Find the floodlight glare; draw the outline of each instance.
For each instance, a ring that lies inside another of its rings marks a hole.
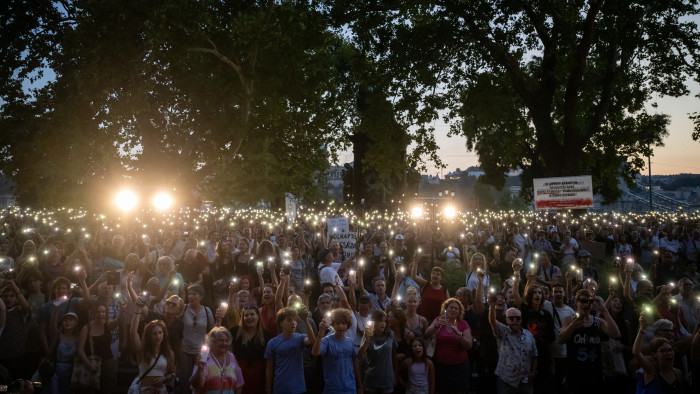
[[[418,206],[416,206],[412,208],[412,215],[414,218],[418,218],[422,216],[423,215],[423,211],[422,207]]]
[[[173,200],[171,196],[165,193],[159,193],[154,197],[153,202],[154,207],[155,207],[160,210],[165,210],[169,208],[170,208],[173,203]]]
[[[447,206],[444,210],[443,212],[446,218],[452,218],[456,216],[456,212],[455,208],[451,206]]]
[[[123,190],[116,195],[115,199],[115,203],[119,209],[124,211],[128,211],[132,209],[136,206],[137,202],[137,196],[132,192],[128,190]]]

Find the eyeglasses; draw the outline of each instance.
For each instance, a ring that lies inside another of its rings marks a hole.
[[[593,303],[593,300],[589,299],[580,299],[576,301],[582,304],[589,304],[589,305]]]
[[[164,304],[167,306],[172,306],[170,307],[176,306],[174,307],[178,306],[178,304],[174,302],[170,301],[169,301]]]
[[[515,321],[520,321],[522,319],[521,316],[508,316],[506,317],[508,320]]]

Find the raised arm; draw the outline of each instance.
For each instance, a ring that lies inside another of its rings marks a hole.
[[[639,325],[640,329],[637,334],[632,348],[632,352],[634,356],[642,366],[644,370],[645,375],[652,375],[656,372],[653,364],[647,357],[643,355],[642,350],[642,342],[643,336],[647,326],[646,317],[642,314],[639,319]]]
[[[342,287],[339,283],[335,283],[337,284],[334,284],[334,288],[339,300],[340,304],[341,307],[346,309],[353,310],[344,291]],[[352,284],[350,287],[350,292],[354,294],[354,287]]]
[[[277,291],[275,293],[275,305],[276,311],[284,308],[284,300],[288,291],[283,290],[288,288],[289,276],[282,271],[280,272],[281,280],[281,285],[277,287]]]
[[[365,290],[364,283],[364,272],[365,268],[364,265],[358,265],[357,276],[358,274],[359,288],[361,294],[366,295],[367,295],[367,291]]]
[[[129,330],[131,339],[132,351],[137,352],[141,351],[142,347],[141,339],[138,334],[138,328],[140,320],[141,312],[142,314],[143,309],[137,306],[137,310],[134,313]]]
[[[513,303],[515,307],[519,308],[522,304],[522,298],[519,291],[520,277],[520,271],[518,270],[514,270],[514,276],[512,292],[513,298]]]
[[[478,282],[473,299],[473,306],[476,313],[480,316],[482,315],[485,309],[483,301],[484,295],[485,290],[483,284],[483,280],[485,276],[485,272],[482,270],[478,270],[477,273]]]
[[[355,283],[352,282],[354,281],[349,281],[349,297],[348,304],[350,307],[349,309],[353,310],[351,311],[356,311],[357,304],[355,291],[356,287]]]
[[[413,280],[417,283],[420,289],[423,289],[428,283],[428,281],[418,276],[417,271],[418,271],[419,259],[418,259],[414,256],[413,262],[411,270],[411,276]]]
[[[614,320],[600,298],[596,297],[594,302],[598,305],[600,311],[603,318],[601,322],[601,330],[607,334],[610,337],[614,339],[619,339],[621,335],[618,327]]]
[[[489,324],[495,337],[499,337],[500,335],[500,331],[499,324],[496,318],[496,314],[495,307],[496,303],[493,301],[489,300],[489,315],[488,313]]]
[[[17,303],[20,308],[25,315],[30,311],[30,307],[22,292],[15,282],[15,281],[10,280],[12,281],[8,281],[8,287],[12,288],[16,295]]]
[[[92,300],[91,295],[89,288],[86,283],[87,273],[86,269],[81,269],[77,276],[78,277],[79,285],[81,288],[83,297],[80,303],[84,306],[89,310],[92,304]]]
[[[322,339],[326,334],[328,330],[328,324],[327,317],[324,316],[319,325],[316,339],[313,343],[313,346],[311,352],[312,355],[317,356],[321,354],[321,347]],[[313,331],[307,331],[313,335]],[[305,323],[308,324],[308,322]],[[308,334],[307,337],[308,340]]]
[[[109,329],[113,330],[118,327],[119,327],[124,317],[125,309],[126,304],[120,304],[119,312],[118,313],[117,318],[113,320],[109,320],[107,324]]]

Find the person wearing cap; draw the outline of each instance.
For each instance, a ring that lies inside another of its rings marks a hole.
[[[76,355],[79,341],[78,315],[74,312],[70,311],[63,315],[59,324],[57,341],[55,345],[55,361],[54,366],[56,379],[50,379],[47,381],[43,381],[45,392],[52,393],[56,392],[61,393],[66,393],[71,391],[71,382],[74,359]]]
[[[338,263],[338,268],[334,268],[332,250],[328,248],[325,248],[320,250],[318,254],[318,258],[320,263],[318,267],[319,271],[320,283],[340,283],[342,287],[342,280],[338,274],[337,269],[341,266]]]
[[[182,341],[184,337],[184,323],[181,316],[180,316],[184,308],[184,301],[177,295],[172,295],[166,299],[163,314],[158,313],[153,310],[143,306],[139,311],[147,314],[146,322],[154,320],[162,320],[166,325],[168,332],[168,338],[170,343],[170,347],[175,356],[175,360],[178,360],[182,352]]]
[[[403,266],[407,266],[411,259],[410,253],[406,247],[404,240],[406,240],[402,234],[396,234],[395,239],[393,250],[393,259],[394,265],[397,269]]]
[[[598,282],[599,276],[597,270],[590,265],[592,256],[590,252],[585,249],[581,249],[578,254],[578,261],[582,271],[583,280],[590,278]]]
[[[77,297],[72,297],[71,284],[70,280],[64,277],[58,277],[52,283],[51,288],[54,298],[50,301],[42,306],[39,319],[40,325],[39,336],[44,354],[48,354],[51,346],[56,336],[56,332],[54,329],[63,316],[67,312],[72,312],[77,313],[78,311],[89,310],[91,301],[90,291],[85,281],[87,277],[87,271],[82,268],[78,274],[79,285],[82,291],[83,298]]]

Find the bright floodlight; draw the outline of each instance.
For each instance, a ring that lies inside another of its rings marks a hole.
[[[171,196],[165,193],[160,193],[155,196],[153,200],[153,204],[157,209],[161,210],[165,210],[169,208],[170,208],[173,203],[173,200]]]
[[[412,215],[414,218],[418,218],[422,216],[423,215],[423,211],[422,207],[418,206],[416,206],[412,208]]]
[[[450,206],[447,206],[444,210],[443,212],[446,217],[448,218],[452,218],[456,215],[456,211],[454,207]]]
[[[127,211],[132,209],[136,206],[137,202],[137,196],[132,192],[128,190],[123,190],[116,195],[115,200],[116,205],[122,210]]]

